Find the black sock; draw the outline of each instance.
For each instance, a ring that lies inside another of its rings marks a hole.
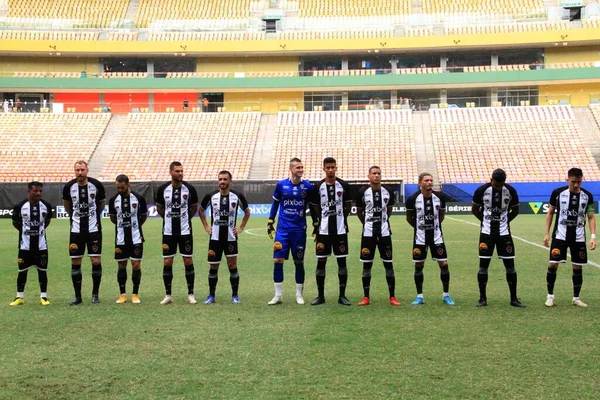
[[[125,268],[121,269],[122,268],[119,268],[117,274],[117,279],[120,291],[120,294],[126,294],[127,271]]]
[[[72,281],[76,298],[81,298],[82,279],[81,266],[82,265],[72,265],[71,268]]]
[[[188,290],[188,295],[190,295],[194,294],[194,290],[195,272],[193,263],[185,266],[185,274]]]
[[[216,288],[218,281],[218,265],[217,268],[210,268],[209,270],[208,277],[209,293],[211,296],[215,296]]]
[[[573,270],[572,279],[573,285],[573,289],[574,297],[579,297],[581,288],[582,286],[583,278],[583,274],[582,276],[583,271],[580,269],[576,269],[578,270]]]
[[[347,268],[346,259],[345,257],[339,257],[338,259],[337,257],[338,267],[339,292],[339,297],[345,297],[345,292],[347,284],[348,276]]]
[[[239,281],[239,272],[237,266],[236,268],[230,269],[230,281],[232,292],[232,296],[236,296],[238,295]]]
[[[163,279],[165,290],[167,296],[170,296],[172,292],[172,288],[173,274],[172,266],[164,266],[163,269]]]
[[[373,263],[371,262],[364,262],[363,265],[362,281],[364,294],[364,297],[369,297],[370,295],[371,270],[372,268]]]
[[[98,265],[92,265],[92,273],[93,287],[92,294],[94,295],[98,295],[101,282],[102,274],[102,265],[100,264]]]
[[[17,278],[17,292],[24,292],[27,280],[28,270],[26,269],[27,270],[19,271]]]
[[[511,300],[517,299],[517,274],[514,267],[514,259],[504,259],[503,261],[506,271],[506,280],[509,286],[510,296]]]
[[[443,292],[445,293],[449,293],[450,273],[447,265],[444,267],[440,267],[440,277],[443,287]]]
[[[547,273],[546,277],[548,294],[552,295],[554,290],[555,283],[557,276],[557,269],[555,268],[548,267]]]
[[[325,258],[319,258],[317,262],[316,271],[316,283],[318,291],[318,296],[320,297],[324,297],[324,288],[326,276],[326,263],[327,259]]]
[[[394,273],[393,264],[390,262],[385,262],[386,261],[383,262],[386,273],[386,281],[388,286],[389,292],[389,297],[395,297],[395,277]]]
[[[423,292],[423,283],[424,281],[423,266],[419,267],[415,266],[414,276],[414,280],[416,288],[417,294],[422,294]]]
[[[142,272],[141,269],[133,269],[132,272],[132,281],[133,285],[132,294],[138,294],[139,292],[139,288],[141,281]]]
[[[48,282],[47,271],[45,270],[39,270],[38,268],[38,280],[40,288],[40,292],[45,293],[47,292],[47,286]]]
[[[488,279],[488,269],[492,259],[486,258],[480,258],[479,263],[479,269],[477,277],[479,286],[480,296],[481,299],[487,299],[486,291]]]

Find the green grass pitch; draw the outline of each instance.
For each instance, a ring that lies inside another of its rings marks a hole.
[[[36,271],[30,271],[23,307],[8,307],[16,291],[17,234],[9,220],[0,220],[0,366],[0,399],[78,399],[82,398],[119,399],[278,399],[287,398],[326,399],[493,399],[596,399],[600,397],[600,250],[589,253],[593,264],[585,267],[582,299],[591,306],[584,310],[571,305],[572,290],[570,265],[559,268],[554,309],[545,309],[547,250],[540,247],[544,231],[544,215],[520,216],[512,223],[513,235],[526,241],[515,240],[520,299],[528,306],[524,310],[510,307],[503,265],[497,258],[492,262],[488,287],[489,307],[477,309],[478,229],[472,216],[448,217],[444,224],[451,275],[450,292],[457,305],[451,308],[442,303],[438,266],[428,259],[425,269],[425,306],[411,307],[415,294],[411,256],[412,231],[403,216],[392,216],[397,295],[403,306],[396,309],[388,304],[383,265],[377,259],[373,267],[372,306],[357,308],[362,292],[359,256],[360,225],[356,217],[351,217],[348,295],[354,306],[346,307],[337,304],[337,266],[332,258],[327,265],[326,304],[316,307],[307,304],[316,296],[314,243],[307,241],[305,306],[295,304],[293,263],[285,264],[284,304],[272,308],[266,305],[273,295],[272,270],[272,241],[265,235],[266,218],[252,218],[240,241],[240,306],[231,304],[227,266],[221,265],[215,306],[187,305],[182,259],[175,260],[173,291],[175,304],[159,306],[163,293],[159,219],[151,219],[144,227],[146,238],[140,305],[117,305],[116,263],[112,259],[114,227],[105,219],[103,277],[99,305],[91,305],[91,270],[87,256],[84,262],[84,304],[77,307],[66,306],[72,295],[68,254],[68,221],[54,220],[48,230],[50,245],[49,294],[52,305],[40,307]],[[198,218],[194,220],[195,238],[196,297],[201,302],[207,294],[207,237]]]

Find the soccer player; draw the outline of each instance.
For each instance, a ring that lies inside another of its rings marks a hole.
[[[238,247],[238,236],[244,230],[250,216],[250,211],[245,196],[237,191],[231,190],[232,176],[229,171],[224,170],[218,173],[218,181],[219,189],[207,194],[200,203],[199,215],[205,230],[210,236],[208,255],[209,271],[208,276],[209,294],[203,304],[207,305],[215,303],[215,293],[218,280],[218,268],[224,252],[230,274],[230,282],[232,290],[232,304],[239,304],[240,300],[238,295],[239,275],[237,263]],[[238,208],[245,212],[241,224],[237,227],[237,214]],[[206,211],[209,206],[211,207],[211,225],[207,223]]]
[[[401,306],[395,295],[395,278],[392,260],[392,248],[391,229],[389,221],[395,200],[393,191],[381,185],[381,169],[377,166],[371,166],[368,173],[369,185],[358,192],[356,203],[358,217],[363,225],[361,240],[361,251],[360,260],[363,264],[362,278],[364,297],[357,305],[366,306],[370,304],[370,293],[371,271],[373,263],[375,249],[378,248],[386,273],[386,279],[389,291],[389,301],[392,306]]]
[[[46,236],[46,229],[51,222],[52,208],[50,204],[41,199],[43,191],[43,184],[36,181],[28,183],[27,198],[16,205],[13,210],[12,222],[14,227],[19,231],[18,274],[17,279],[17,296],[9,305],[13,306],[24,305],[24,291],[27,280],[28,270],[33,267],[37,268],[40,288],[40,305],[45,306],[50,304],[47,295],[47,282],[48,250]]]
[[[87,162],[80,160],[75,163],[74,170],[76,178],[68,182],[63,188],[63,204],[70,217],[70,242],[69,249],[71,261],[71,274],[75,297],[68,305],[77,305],[82,303],[81,289],[82,285],[82,275],[81,270],[82,258],[86,247],[92,266],[92,279],[93,283],[92,298],[92,304],[99,304],[99,291],[102,275],[101,255],[102,249],[101,215],[105,206],[105,188],[98,180],[87,176],[89,172]]]
[[[305,304],[303,297],[303,289],[305,277],[304,260],[306,241],[306,210],[308,201],[312,194],[313,186],[309,181],[302,179],[304,169],[301,160],[297,158],[292,158],[289,163],[290,177],[278,182],[274,191],[273,202],[267,226],[267,232],[270,238],[274,240],[274,277],[275,295],[267,305],[276,305],[282,303],[282,293],[284,276],[283,267],[284,260],[288,260],[290,250],[295,266],[296,296],[296,302],[301,305]],[[274,219],[279,211],[280,211],[276,230],[274,226]],[[316,216],[311,213],[313,223],[316,222]]]
[[[480,295],[477,307],[487,306],[487,297],[486,288],[488,280],[488,270],[495,247],[499,258],[503,261],[506,271],[506,278],[510,292],[510,305],[516,307],[525,307],[517,297],[517,275],[514,264],[515,250],[510,230],[510,223],[519,213],[519,201],[517,192],[512,186],[506,183],[506,172],[501,169],[495,169],[492,174],[491,181],[479,187],[473,195],[472,213],[481,221],[480,228],[479,251],[479,263],[478,280]]]
[[[447,254],[442,231],[441,224],[445,217],[446,205],[445,196],[441,193],[433,190],[433,178],[430,173],[424,172],[419,175],[418,181],[420,189],[408,198],[406,202],[406,218],[408,222],[414,229],[413,249],[412,254],[415,265],[414,279],[417,293],[417,297],[411,305],[419,305],[424,304],[423,287],[424,276],[423,271],[428,249],[431,250],[432,258],[438,262],[443,290],[442,299],[444,303],[451,306],[455,305],[449,294],[450,273],[448,267]]]
[[[338,303],[343,305],[350,306],[350,301],[346,298],[345,293],[348,276],[346,263],[348,254],[347,219],[351,206],[350,187],[345,181],[336,177],[337,167],[336,159],[328,157],[323,160],[323,167],[326,177],[316,185],[313,195],[313,202],[317,207],[318,223],[314,225],[313,235],[316,239],[316,255],[317,259],[316,274],[316,281],[319,295],[312,301],[311,305],[319,305],[325,303],[324,289],[325,283],[327,257],[331,255],[332,249],[337,261],[338,266],[339,294]]]
[[[185,267],[185,274],[188,290],[188,304],[197,304],[194,294],[194,286],[195,274],[192,255],[193,251],[192,219],[198,208],[198,198],[196,190],[193,186],[183,180],[184,171],[181,162],[175,161],[170,164],[171,181],[160,186],[157,192],[155,201],[158,213],[163,219],[163,237],[162,241],[163,257],[163,278],[166,294],[160,304],[165,305],[173,302],[171,289],[173,277],[172,267],[174,258],[178,247]]]
[[[552,192],[546,219],[546,234],[543,241],[545,246],[549,246],[549,234],[555,212],[556,218],[552,235],[550,259],[546,278],[547,282],[548,294],[545,304],[548,308],[554,306],[554,287],[559,263],[566,263],[567,249],[571,250],[572,268],[573,295],[572,304],[581,307],[587,307],[587,304],[580,300],[580,292],[583,280],[583,265],[587,264],[586,231],[585,227],[587,215],[591,235],[590,244],[590,250],[596,249],[596,224],[594,210],[594,202],[592,194],[581,186],[583,179],[583,171],[578,168],[571,168],[568,172],[568,185],[558,188]]]
[[[131,259],[133,285],[131,301],[135,304],[140,304],[139,287],[142,273],[141,268],[141,262],[143,255],[143,247],[144,239],[142,227],[147,218],[147,208],[145,199],[139,194],[132,191],[129,179],[126,175],[121,174],[116,177],[116,184],[117,194],[109,200],[109,213],[111,222],[115,224],[115,246],[114,253],[118,266],[117,279],[120,291],[120,296],[116,303],[122,304],[127,302],[126,284],[127,280],[127,260]]]

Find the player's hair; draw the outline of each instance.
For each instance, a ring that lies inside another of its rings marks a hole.
[[[83,164],[87,167],[86,168],[88,167],[88,163],[86,161],[82,160],[79,160],[74,163],[74,167],[78,164]]]
[[[124,174],[119,174],[115,179],[116,182],[129,184],[129,180],[128,176]]]
[[[178,161],[173,161],[169,166],[169,170],[172,171],[177,167],[182,166],[182,164]]]
[[[583,175],[583,171],[579,168],[572,168],[568,170],[568,177],[572,177],[581,178]]]
[[[289,167],[292,168],[294,163],[300,163],[302,162],[299,158],[295,157],[291,159],[289,163]]]
[[[428,172],[423,172],[419,175],[418,180],[418,182],[421,182],[424,177],[427,176],[432,176],[432,174]]]
[[[368,173],[369,171],[369,175],[371,173],[373,169],[377,169],[381,170],[382,169],[378,166],[374,165],[370,167]]]
[[[218,176],[227,174],[230,180],[232,179],[232,175],[229,171],[225,170],[223,170],[218,173]]]
[[[28,183],[28,189],[32,189],[34,187],[43,187],[43,184],[41,182],[37,181],[32,181]]]
[[[327,164],[337,164],[336,159],[332,157],[325,157],[323,161],[323,166],[325,166]]]

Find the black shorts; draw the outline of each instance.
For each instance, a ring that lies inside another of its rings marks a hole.
[[[412,252],[413,262],[422,262],[426,260],[429,248],[431,251],[432,259],[438,261],[443,261],[447,260],[447,251],[444,243],[437,244],[431,243],[423,245],[415,244],[413,241],[413,250]]]
[[[322,235],[318,234],[316,242],[316,254],[317,258],[325,258],[331,255],[333,248],[333,254],[339,258],[348,256],[348,241],[347,234],[337,235]]]
[[[572,242],[556,239],[552,239],[550,250],[550,262],[559,263],[565,263],[567,256],[567,249],[569,249],[571,254],[572,264],[583,265],[587,264],[587,247],[585,242]]]
[[[193,235],[178,235],[180,236],[164,235],[163,233],[162,246],[163,254],[163,258],[167,258],[174,257],[177,252],[177,247],[179,247],[179,252],[182,257],[192,257],[193,253]]]
[[[497,249],[497,254],[500,259],[510,259],[515,258],[515,250],[513,240],[511,235],[495,236],[484,234],[480,234],[479,245],[479,258],[492,258],[495,246]]]
[[[84,256],[85,248],[87,245],[87,252],[89,257],[96,256],[101,256],[102,250],[102,232],[100,231],[90,233],[70,233],[70,239],[69,252],[70,258],[80,258]]]
[[[117,261],[125,261],[129,259],[134,260],[141,260],[143,256],[143,242],[138,244],[116,245],[114,251],[115,254],[113,258]]]
[[[23,271],[33,267],[43,271],[47,270],[48,262],[48,250],[41,250],[34,252],[27,250],[19,250],[18,255],[18,267],[19,271]]]
[[[361,236],[361,247],[360,262],[372,262],[374,258],[375,249],[378,248],[380,256],[383,261],[390,262],[392,261],[393,252],[392,251],[392,241],[391,236],[381,236],[369,237]]]
[[[224,253],[226,257],[234,257],[238,255],[238,245],[237,241],[229,241],[209,240],[209,247],[207,257],[209,264],[219,264],[222,259],[222,254]]]

